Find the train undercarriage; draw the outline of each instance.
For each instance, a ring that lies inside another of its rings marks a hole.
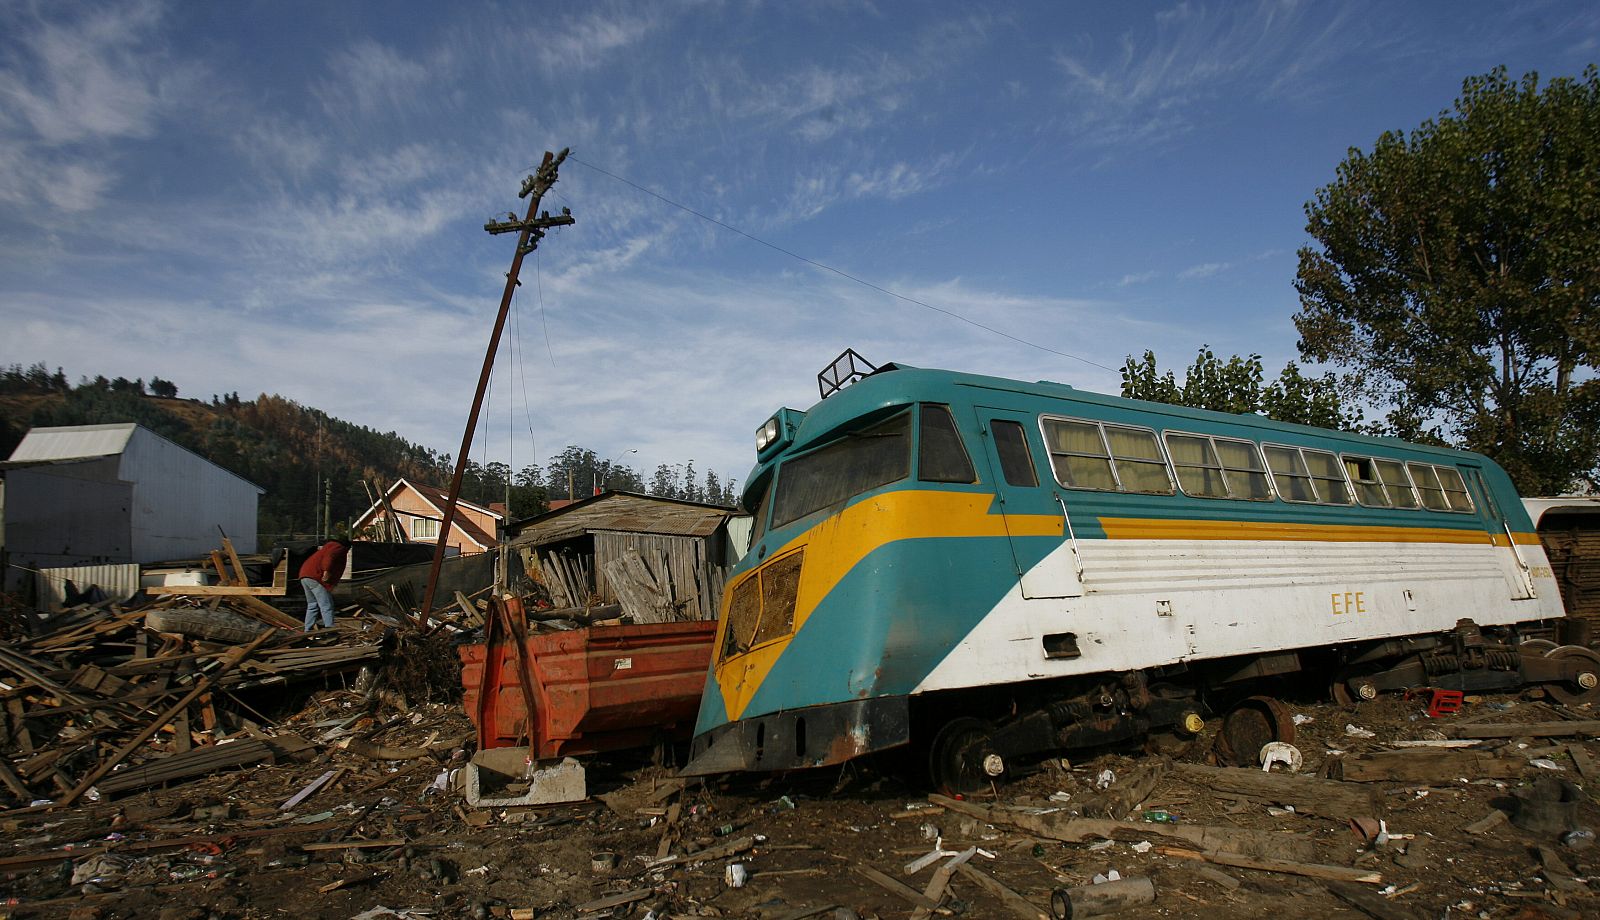
[[[930,694],[913,702],[911,735],[925,758],[932,784],[949,793],[970,792],[1003,781],[1015,764],[1069,750],[1109,746],[1149,737],[1154,743],[1198,737],[1212,718],[1223,717],[1217,748],[1222,759],[1254,765],[1262,745],[1293,733],[1286,707],[1259,691],[1267,685],[1326,688],[1334,700],[1347,705],[1376,698],[1382,692],[1427,688],[1474,693],[1537,687],[1566,706],[1600,701],[1600,653],[1587,645],[1579,622],[1561,620],[1562,636],[1550,625],[1484,628],[1464,619],[1449,633],[1259,655],[1141,671],[1088,676],[1067,681]]]

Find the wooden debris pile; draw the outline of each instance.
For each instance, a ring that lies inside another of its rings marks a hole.
[[[40,634],[14,638],[0,647],[0,781],[4,797],[24,806],[37,802],[70,804],[85,797],[109,796],[248,764],[270,762],[283,753],[286,743],[270,735],[272,720],[261,712],[281,707],[283,686],[323,687],[355,680],[358,671],[381,658],[379,631],[349,622],[334,630],[302,634],[298,621],[261,602],[271,616],[235,596],[217,595],[206,598],[165,596],[132,610],[108,601],[75,607],[49,619]]]

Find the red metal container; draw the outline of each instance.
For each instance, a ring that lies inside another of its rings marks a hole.
[[[688,739],[696,718],[717,624],[714,620],[596,627],[526,636],[523,642],[528,681],[534,700],[530,719],[515,642],[491,634],[489,643],[462,646],[464,706],[477,727],[479,749],[526,745],[535,760],[616,750],[650,744],[661,738]]]

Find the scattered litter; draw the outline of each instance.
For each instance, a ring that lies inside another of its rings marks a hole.
[[[1376,737],[1376,733],[1367,729],[1360,727],[1352,723],[1346,725],[1345,730],[1345,734],[1350,737],[1365,739],[1371,739]]]
[[[1049,801],[1065,803],[1070,801],[1072,797],[1070,793],[1063,791],[1058,791],[1049,795]]]
[[[1314,717],[1309,716],[1302,714],[1294,714],[1292,718],[1293,723],[1297,726],[1305,724],[1309,724],[1315,721]]]
[[[1558,771],[1563,771],[1566,769],[1548,758],[1535,758],[1529,761],[1531,765],[1542,769]]]
[[[1139,854],[1147,853],[1151,850],[1153,845],[1147,840],[1143,840],[1129,845],[1131,850]]]
[[[1102,874],[1096,874],[1091,881],[1092,884],[1102,884],[1117,881],[1122,878],[1118,870],[1113,868]]]
[[[380,905],[352,916],[352,920],[384,920],[384,918],[397,918],[397,920],[418,920],[436,915],[433,910],[421,908],[411,908],[393,909]]]
[[[950,851],[938,848],[905,865],[903,871],[905,875],[914,875],[935,862],[944,857],[957,855],[955,851]]]
[[[748,867],[743,863],[736,862],[726,866],[724,874],[724,883],[731,888],[742,888],[746,883],[749,876]]]
[[[1282,764],[1287,767],[1289,772],[1298,773],[1303,765],[1303,754],[1293,745],[1278,741],[1273,741],[1264,745],[1259,752],[1259,759],[1263,771],[1270,772],[1274,764]]]
[[[1116,780],[1116,773],[1112,770],[1108,768],[1102,770],[1096,778],[1094,786],[1098,790],[1104,790],[1115,784]]]

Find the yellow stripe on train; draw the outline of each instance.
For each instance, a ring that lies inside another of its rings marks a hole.
[[[995,497],[992,493],[911,490],[890,492],[864,499],[829,517],[766,555],[771,560],[804,546],[806,555],[796,600],[793,631],[798,632],[819,603],[869,554],[887,544],[910,539],[1017,536],[1063,536],[1063,527],[1060,515],[1012,515],[1007,518],[990,513]],[[793,633],[720,663],[715,672],[729,718],[737,721],[787,646]],[[729,584],[723,598],[730,598],[741,580]],[[743,577],[755,577],[754,569]]]

